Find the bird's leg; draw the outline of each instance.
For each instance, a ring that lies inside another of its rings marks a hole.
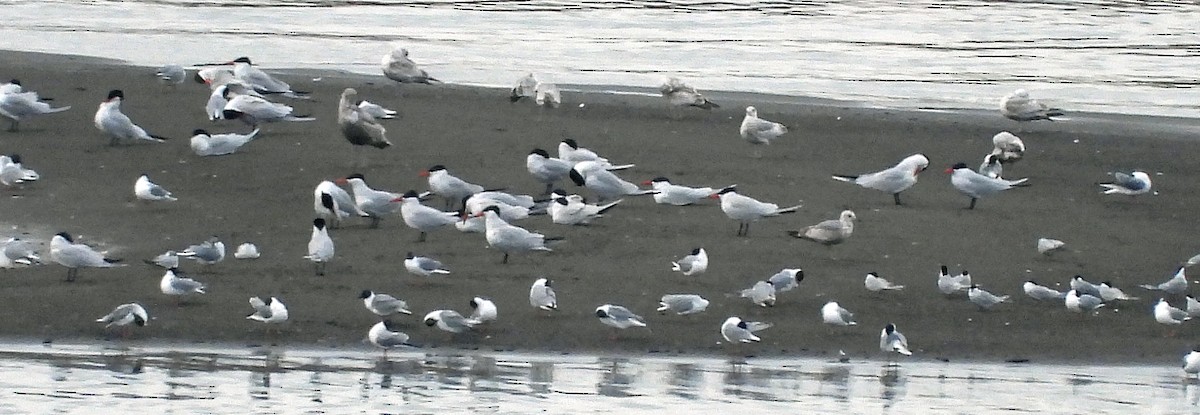
[[[894,201],[896,206],[902,205],[899,193],[895,193],[893,194],[894,198]]]
[[[419,237],[417,240],[417,242],[425,242],[426,238],[426,232],[422,231],[422,233],[421,231]]]
[[[376,216],[372,216],[370,217],[371,221],[369,227],[373,229],[379,227],[380,222],[380,218]]]
[[[18,121],[14,119],[13,119],[11,123],[10,128],[7,130],[10,132],[18,132]]]
[[[69,282],[73,282],[75,281],[77,269],[75,268],[68,268],[67,276],[66,281]]]
[[[502,262],[502,264],[506,264],[508,263],[509,255],[507,252],[503,254],[505,255],[504,256]]]
[[[969,210],[973,210],[975,207],[977,199],[975,198],[971,198],[971,200],[970,204],[968,208]]]
[[[553,184],[554,183],[546,183],[546,186],[544,192],[541,194],[545,195],[549,195],[552,192]]]

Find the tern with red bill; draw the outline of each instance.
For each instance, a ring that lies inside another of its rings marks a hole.
[[[11,123],[9,132],[18,132],[18,123],[22,120],[34,116],[49,114],[65,111],[71,108],[70,106],[53,108],[47,103],[40,101],[39,95],[35,92],[22,92],[21,86],[18,80],[13,80],[9,85],[15,86],[14,92],[8,92],[0,93],[0,115],[10,119]]]
[[[228,63],[234,66],[233,71],[234,75],[242,81],[252,86],[256,91],[266,94],[281,94],[293,98],[306,98],[307,92],[293,90],[290,85],[266,73],[254,66],[249,57],[240,57]]]
[[[395,193],[371,189],[365,182],[365,177],[358,172],[345,178],[336,180],[336,184],[349,184],[353,193],[355,203],[360,211],[366,214],[371,220],[370,228],[377,228],[383,217],[399,211],[401,206],[398,202],[401,195]]]
[[[653,190],[642,190],[635,184],[622,179],[604,167],[600,162],[592,161],[584,161],[576,164],[569,173],[571,180],[578,186],[583,186],[593,191],[602,202],[624,196],[634,196],[658,194]]]
[[[110,146],[115,146],[122,140],[162,142],[168,138],[147,133],[144,129],[133,123],[129,117],[122,113],[121,105],[125,96],[122,90],[111,90],[104,101],[100,104],[94,118],[96,127],[110,137]]]
[[[304,122],[317,120],[307,115],[293,115],[293,107],[283,104],[275,103],[258,96],[250,95],[232,95],[227,88],[224,96],[228,100],[222,111],[222,118],[230,120],[239,120],[257,130],[260,123],[267,123],[283,121],[294,122]]]
[[[653,197],[656,203],[680,206],[691,205],[702,201],[709,198],[715,194],[717,190],[710,187],[691,187],[673,184],[665,177],[658,177],[644,182],[641,185],[650,186],[656,192]]]
[[[762,202],[752,198],[738,194],[735,186],[728,186],[709,198],[719,198],[722,211],[731,219],[739,222],[738,236],[747,236],[751,223],[766,218],[795,212],[803,206],[797,205],[781,209],[777,204]]]
[[[529,173],[539,182],[545,184],[545,189],[543,194],[549,194],[553,188],[554,184],[568,176],[574,163],[563,160],[564,159],[550,157],[549,153],[544,150],[539,148],[535,148],[527,155],[526,162],[526,166]]]
[[[968,209],[974,209],[977,199],[1017,187],[1026,186],[1027,178],[1012,181],[990,177],[977,173],[969,168],[965,163],[958,163],[944,171],[951,176],[951,183],[958,191],[972,198]]]
[[[749,322],[735,316],[727,318],[722,324],[720,330],[723,338],[727,341],[733,343],[754,343],[762,340],[753,333],[772,327],[772,323],[758,322]]]
[[[485,218],[485,234],[489,247],[499,250],[504,254],[502,263],[507,264],[510,254],[534,251],[552,251],[552,249],[546,246],[546,242],[551,241],[561,240],[561,237],[547,237],[542,234],[529,231],[523,228],[512,225],[503,220],[499,215],[499,209],[493,206],[484,209],[480,214]]]
[[[410,190],[400,197],[392,200],[394,202],[401,202],[400,210],[404,223],[411,228],[418,230],[420,234],[417,242],[424,242],[428,233],[449,225],[453,225],[459,221],[459,214],[455,212],[445,212],[421,204],[419,195],[414,191]]]
[[[595,162],[602,168],[609,171],[622,170],[636,166],[632,164],[620,165],[616,165],[593,151],[579,146],[576,140],[568,138],[561,141],[558,147],[558,158],[572,164],[572,165],[587,161]]]
[[[485,190],[483,186],[470,183],[455,176],[450,174],[445,166],[438,164],[420,172],[419,175],[427,178],[428,184],[431,192],[445,199],[447,209],[453,207],[454,203],[462,200],[467,197]]]
[[[865,188],[877,190],[892,194],[896,205],[901,205],[900,193],[912,187],[917,183],[919,174],[927,169],[929,161],[923,154],[915,154],[907,157],[894,166],[880,171],[858,175],[832,175],[835,180],[853,183]]]

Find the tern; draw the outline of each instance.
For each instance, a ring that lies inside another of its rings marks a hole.
[[[250,297],[249,303],[255,311],[252,315],[247,316],[246,319],[253,320],[269,324],[279,324],[288,320],[289,316],[288,310],[284,304],[275,297],[270,297],[269,301],[264,301],[258,297]]]
[[[1079,313],[1091,312],[1097,309],[1105,306],[1103,299],[1087,294],[1080,294],[1079,291],[1072,289],[1065,295],[1064,300],[1065,307],[1071,311]]]
[[[709,263],[709,258],[703,247],[698,247],[693,249],[690,253],[677,261],[671,261],[671,270],[679,272],[686,276],[697,275],[703,273],[707,270]]]
[[[341,221],[351,216],[362,217],[369,217],[370,215],[360,210],[351,195],[331,181],[321,181],[314,190],[314,209],[317,216],[325,219],[332,229],[340,227]]]
[[[530,289],[529,297],[530,305],[543,310],[552,311],[557,309],[557,303],[556,294],[552,287],[552,281],[543,277],[535,280]]]
[[[926,156],[919,154],[914,154],[903,159],[896,165],[887,169],[875,172],[858,175],[833,175],[834,180],[855,183],[862,187],[881,191],[893,194],[895,205],[901,205],[900,193],[910,188],[917,183],[919,174],[927,169],[929,162]]]
[[[605,304],[596,308],[594,314],[599,320],[603,324],[620,329],[626,329],[632,327],[647,327],[644,318],[634,313],[625,307],[619,305]]]
[[[6,240],[0,242],[0,268],[14,268],[20,265],[34,265],[41,264],[41,259],[37,253],[33,244],[29,242],[11,237]]]
[[[576,164],[571,170],[568,175],[574,184],[578,186],[584,186],[596,194],[600,201],[606,201],[622,196],[654,195],[657,191],[639,189],[637,185],[621,178],[604,167],[601,163],[594,161],[584,161]]]
[[[211,135],[208,131],[201,129],[195,129],[190,140],[190,147],[197,156],[216,156],[233,154],[249,142],[255,139],[260,130],[256,129],[247,134],[240,134],[232,133]]]
[[[237,95],[229,98],[222,110],[222,118],[230,120],[239,120],[248,125],[253,129],[257,129],[261,123],[267,123],[283,121],[294,122],[304,122],[317,120],[307,115],[293,115],[293,107],[283,104],[275,103],[258,96],[250,95]]]
[[[777,292],[785,292],[797,288],[799,283],[804,280],[804,271],[799,268],[785,268],[768,278],[768,280],[775,288]]]
[[[370,343],[382,349],[385,359],[389,349],[397,348],[405,346],[413,346],[408,343],[409,336],[406,334],[394,329],[393,323],[389,320],[383,320],[372,326],[368,333],[367,338]]]
[[[1024,282],[1023,286],[1023,290],[1027,296],[1040,301],[1056,301],[1066,299],[1067,294],[1039,284],[1032,280]]]
[[[195,294],[205,294],[206,285],[190,278],[180,277],[177,274],[178,270],[174,268],[165,271],[163,276],[160,281],[160,289],[162,293],[166,295],[180,297]]]
[[[357,103],[357,107],[364,112],[377,120],[390,119],[394,119],[398,115],[397,111],[389,109],[380,105],[364,100],[362,100]]]
[[[762,340],[754,333],[772,327],[772,324],[761,322],[747,322],[736,316],[727,318],[721,325],[720,330],[723,338],[727,341],[733,343],[748,343],[759,342]]]
[[[526,156],[526,167],[529,173],[539,182],[545,184],[545,190],[542,194],[549,194],[556,183],[566,177],[567,177],[572,168],[574,163],[568,162],[558,158],[550,157],[549,153],[544,150],[539,148],[535,148]]]
[[[7,186],[16,186],[39,180],[41,176],[35,171],[24,167],[22,157],[18,154],[14,154],[8,155],[0,155],[0,184]]]
[[[50,248],[50,260],[68,268],[66,281],[71,282],[75,281],[79,268],[91,267],[98,268],[107,268],[125,266],[117,263],[121,260],[107,258],[105,253],[96,251],[90,246],[75,243],[71,235],[65,232],[60,232],[51,239]]]
[[[485,209],[480,213],[485,219],[485,235],[489,246],[504,253],[502,263],[507,264],[510,254],[534,251],[553,251],[544,244],[549,241],[561,240],[561,237],[547,237],[543,234],[537,233],[509,224],[499,217],[499,209],[494,206]]]
[[[418,174],[422,177],[426,177],[431,192],[445,199],[447,209],[451,207],[457,202],[477,193],[483,192],[485,188],[479,185],[467,182],[449,173],[445,166],[439,164],[422,171]]]
[[[1097,297],[1102,297],[1101,291],[1099,285],[1089,282],[1080,275],[1076,275],[1070,280],[1069,284],[1071,289],[1079,291],[1079,293],[1091,295]]]
[[[325,275],[326,264],[334,258],[334,244],[328,233],[325,219],[321,218],[317,218],[313,220],[313,227],[308,246],[308,253],[304,258],[309,260],[314,263],[314,270],[316,275],[321,276]]]
[[[477,296],[471,299],[469,304],[473,311],[469,319],[477,324],[481,324],[497,320],[498,316],[498,308],[490,298]]]
[[[1140,171],[1134,171],[1129,174],[1121,172],[1114,173],[1114,178],[1113,182],[1105,183],[1099,183],[1104,189],[1103,194],[1118,194],[1134,196],[1149,193],[1152,187],[1151,179],[1147,173]]]
[[[199,244],[192,245],[183,250],[178,252],[178,256],[187,258],[196,261],[201,264],[208,265],[212,265],[224,260],[226,253],[225,244],[218,239],[215,235],[205,241]]]
[[[643,182],[642,185],[650,186],[656,192],[653,196],[656,203],[680,206],[691,205],[712,197],[718,191],[710,187],[691,187],[673,184],[665,177],[656,177],[656,178]]]
[[[970,197],[971,201],[968,209],[974,209],[977,199],[1019,186],[1026,186],[1027,177],[1013,181],[993,178],[974,172],[964,163],[958,163],[944,172],[951,175],[951,183],[958,191]]]
[[[905,287],[902,285],[897,285],[879,276],[874,272],[869,272],[864,281],[865,288],[869,291],[876,292],[887,290],[901,290]]]
[[[968,291],[968,300],[977,306],[982,310],[989,310],[998,304],[1006,302],[1009,300],[1010,296],[1006,295],[997,296],[980,288],[976,285],[972,285]]]
[[[837,326],[853,326],[858,324],[854,320],[854,315],[848,310],[842,307],[836,301],[828,301],[821,309],[822,320],[825,324]]]
[[[886,352],[896,352],[907,356],[911,356],[913,352],[909,351],[906,337],[900,332],[894,324],[889,323],[881,330],[880,339],[880,350]]]
[[[364,176],[358,172],[344,178],[336,180],[336,184],[350,184],[357,208],[371,219],[370,228],[377,228],[383,217],[395,213],[401,209],[401,204],[397,203],[401,198],[400,194],[373,189],[366,184]]]
[[[757,281],[752,287],[740,291],[739,296],[743,298],[747,298],[757,305],[764,307],[774,307],[776,300],[776,291],[774,285],[769,281]]]
[[[427,233],[459,222],[459,215],[455,212],[445,212],[421,204],[419,195],[414,191],[410,190],[400,197],[392,200],[394,202],[401,202],[400,211],[404,222],[407,226],[420,232],[417,242],[425,242]]]
[[[294,98],[304,98],[307,92],[293,90],[290,85],[256,68],[248,57],[240,57],[228,63],[234,66],[233,73],[240,80],[252,86],[254,90],[266,94],[280,94]]]
[[[465,317],[456,311],[450,310],[435,310],[427,314],[423,319],[425,325],[431,327],[435,326],[441,330],[452,333],[462,333],[473,329],[478,322]]]
[[[375,293],[370,290],[363,290],[359,296],[367,310],[378,316],[383,317],[398,313],[409,315],[413,314],[411,313],[406,302],[387,294],[383,294]]]
[[[560,142],[557,149],[558,154],[558,158],[573,165],[587,161],[595,162],[599,167],[609,171],[624,170],[636,166],[632,164],[617,165],[605,158],[600,156],[595,152],[589,149],[579,146],[576,140],[568,138]]]
[[[1200,346],[1196,346],[1184,356],[1182,368],[1186,375],[1190,376],[1194,374],[1200,374]]]
[[[955,276],[949,275],[947,266],[943,265],[940,268],[937,284],[939,290],[945,295],[949,295],[966,290],[973,285],[971,279],[969,272],[965,270],[961,271],[960,275]]]
[[[450,274],[451,272],[445,268],[443,263],[432,258],[421,256],[416,256],[411,252],[407,252],[404,262],[405,268],[411,273],[427,277],[436,274]]]
[[[1140,287],[1149,290],[1154,290],[1163,291],[1172,294],[1181,294],[1187,292],[1189,282],[1186,278],[1184,267],[1179,267],[1173,277],[1165,282],[1156,285],[1146,284],[1140,285]]]
[[[100,104],[94,118],[96,127],[110,137],[110,147],[118,144],[120,140],[135,140],[157,142],[162,142],[168,138],[147,133],[144,129],[134,124],[126,115],[121,112],[121,104],[125,96],[122,90],[113,90],[108,93],[106,100]]]
[[[723,212],[731,219],[739,222],[737,236],[748,236],[750,224],[764,218],[773,217],[783,214],[789,214],[798,211],[803,205],[798,205],[781,209],[777,204],[763,202],[737,193],[735,186],[729,186],[721,190],[711,197],[720,199],[720,206]]]
[[[604,216],[604,213],[613,208],[623,200],[621,199],[602,205],[590,204],[583,202],[582,197],[575,195],[564,197],[555,197],[548,208],[553,223],[568,225],[589,225],[593,220]]]
[[[142,328],[148,324],[149,317],[147,312],[144,307],[137,303],[126,303],[118,306],[106,315],[95,320],[95,322],[106,323],[105,328],[116,326],[127,327],[132,324]]]
[[[71,109],[69,106],[54,108],[47,103],[40,101],[39,96],[36,92],[18,92],[8,93],[0,93],[0,115],[10,119],[11,123],[8,132],[17,132],[19,122],[30,117],[61,112]],[[14,80],[16,87],[20,88],[19,81]]]

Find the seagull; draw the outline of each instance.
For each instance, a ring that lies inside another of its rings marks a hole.
[[[248,57],[240,57],[228,63],[234,66],[233,73],[240,80],[252,86],[255,91],[266,94],[280,94],[294,98],[303,98],[307,92],[292,90],[291,86],[285,82],[275,78],[255,67]]]
[[[985,157],[978,170],[979,174],[995,179],[1002,179],[1003,166],[998,155],[990,153],[984,156]]]
[[[341,95],[337,113],[337,122],[344,138],[358,150],[365,146],[370,146],[380,149],[389,148],[392,144],[386,137],[386,129],[371,115],[357,105],[357,91],[352,88],[346,88]],[[361,159],[359,164],[365,164],[365,153]]]
[[[593,220],[604,216],[604,213],[613,208],[623,200],[621,199],[602,205],[590,204],[583,202],[583,198],[577,195],[571,195],[567,197],[555,197],[547,209],[554,223],[568,225],[589,225]]]
[[[99,252],[87,245],[75,243],[71,236],[65,232],[60,232],[51,239],[50,248],[50,259],[54,262],[68,268],[66,281],[72,282],[77,278],[78,269],[87,267],[106,268],[125,266],[117,263],[121,260],[107,258],[103,252]]]
[[[686,276],[697,275],[703,273],[707,270],[709,262],[708,256],[706,252],[701,246],[692,250],[689,255],[684,256],[681,260],[671,262],[672,266],[671,270],[680,272]]]
[[[239,245],[235,251],[234,256],[237,259],[258,259],[261,255],[258,250],[257,246],[251,243],[243,243]]]
[[[498,316],[498,310],[495,304],[490,298],[477,296],[472,298],[469,304],[473,310],[470,320],[478,324],[486,323],[488,322],[497,320]]]
[[[270,324],[278,324],[287,321],[289,316],[288,311],[285,305],[275,297],[271,297],[269,303],[264,301],[258,297],[251,297],[248,302],[255,310],[254,314],[247,316],[246,319],[248,319]]]
[[[135,181],[134,192],[137,199],[147,201],[175,201],[179,199],[172,196],[171,192],[149,180],[148,175],[143,174]]]
[[[1009,163],[1017,161],[1021,159],[1026,151],[1026,147],[1021,139],[1015,135],[1007,131],[1003,131],[994,135],[992,139],[993,145],[993,149],[990,154],[996,157],[1000,163]]]
[[[806,227],[798,231],[788,231],[788,235],[798,238],[813,241],[828,246],[839,244],[843,242],[850,237],[854,229],[854,223],[856,216],[854,212],[850,210],[843,210],[837,220],[827,220],[811,226]]]
[[[134,124],[120,109],[125,94],[120,90],[113,90],[108,93],[106,100],[100,104],[94,118],[95,126],[110,137],[110,146],[116,146],[121,139],[160,142],[164,142],[167,138],[147,133],[144,129]]]
[[[1007,301],[1011,297],[1007,295],[997,296],[975,285],[971,285],[968,291],[968,298],[970,302],[978,306],[982,310],[989,310],[996,305]]]
[[[410,315],[412,314],[406,302],[387,294],[377,294],[370,290],[363,290],[358,297],[363,300],[365,308],[376,315],[383,317],[398,313]]]
[[[659,87],[660,92],[665,99],[673,106],[679,107],[690,106],[708,110],[721,107],[705,97],[694,88],[686,84],[677,78],[671,77]]]
[[[672,312],[678,315],[687,315],[699,313],[705,311],[710,302],[699,295],[691,294],[669,294],[661,297],[660,301],[660,305],[657,311],[661,313]]]
[[[1057,250],[1065,246],[1065,242],[1059,240],[1047,238],[1039,238],[1037,241],[1037,249],[1040,254],[1046,255],[1050,255]]]
[[[623,306],[610,304],[605,304],[596,308],[594,313],[601,323],[613,327],[620,329],[626,329],[632,327],[645,327],[647,326],[644,320],[641,316],[635,314]]]
[[[1102,183],[1099,185],[1105,188],[1102,194],[1120,194],[1134,196],[1149,193],[1152,187],[1152,183],[1150,178],[1145,172],[1139,171],[1134,171],[1129,174],[1118,172],[1114,173],[1114,181],[1110,183]]]
[[[436,82],[441,83],[441,81],[431,77],[423,70],[417,67],[415,63],[408,58],[408,51],[403,48],[398,48],[383,57],[381,64],[384,75],[391,80],[402,83],[416,83],[431,84],[431,82]]]
[[[432,258],[421,256],[416,256],[411,252],[407,252],[404,264],[406,270],[413,274],[427,277],[436,274],[450,274],[449,270],[445,269],[444,265],[439,261]]]
[[[401,195],[394,193],[372,189],[365,182],[365,177],[359,173],[355,173],[345,178],[336,180],[336,184],[350,184],[357,208],[371,219],[370,228],[377,228],[383,216],[391,214],[401,209],[401,204],[396,203]]]
[[[431,192],[445,199],[447,208],[453,207],[453,203],[485,190],[483,186],[472,184],[450,174],[444,166],[439,164],[429,168],[420,172],[420,176],[427,177],[428,184]]]
[[[317,218],[313,220],[313,228],[308,245],[308,253],[304,258],[313,262],[316,275],[321,276],[325,275],[326,264],[334,258],[334,244],[328,233],[325,219],[321,218]]]
[[[721,326],[720,330],[723,338],[727,341],[733,343],[750,343],[762,341],[753,333],[772,327],[772,323],[756,322],[747,322],[736,316],[727,318]]]
[[[796,212],[803,205],[798,205],[781,209],[777,204],[761,202],[752,198],[738,194],[734,185],[721,189],[716,195],[710,197],[720,199],[720,206],[722,210],[729,218],[739,222],[738,236],[747,236],[751,223],[769,217]]]
[[[34,116],[49,114],[70,110],[70,106],[56,108],[52,108],[48,103],[42,102],[36,92],[21,92],[19,81],[13,80],[14,84],[5,84],[8,85],[14,85],[19,89],[15,92],[9,93],[0,93],[0,115],[10,119],[11,123],[8,132],[17,132],[19,122],[24,119]]]
[[[965,163],[958,163],[944,172],[951,175],[951,183],[958,191],[970,197],[971,201],[968,209],[974,209],[977,199],[985,196],[989,196],[1011,188],[1026,185],[1027,178],[1012,181],[987,177],[969,169]]]
[[[171,296],[184,296],[194,294],[205,294],[206,285],[190,278],[179,277],[177,274],[178,270],[174,268],[165,271],[163,276],[160,281],[160,289],[163,294]]]
[[[1120,289],[1115,287],[1108,281],[1103,281],[1098,287],[1100,296],[1105,302],[1118,301],[1129,301],[1138,300],[1138,297],[1132,297],[1125,293]]]
[[[189,246],[185,250],[178,252],[177,256],[186,257],[205,265],[212,265],[222,261],[225,257],[225,245],[216,236],[212,236],[207,240],[199,244]]]
[[[514,103],[526,98],[534,98],[536,95],[536,88],[539,82],[533,73],[529,73],[518,80],[514,87],[510,90],[510,102]]]
[[[852,326],[857,324],[854,320],[854,315],[848,310],[842,307],[836,301],[828,301],[821,309],[821,314],[823,322],[826,324],[837,326]]]
[[[901,290],[905,287],[902,285],[896,285],[889,281],[883,278],[878,276],[878,274],[874,272],[867,273],[864,283],[865,287],[868,291],[877,292],[885,290]]]
[[[1165,282],[1156,285],[1144,284],[1139,287],[1149,290],[1153,290],[1164,291],[1170,294],[1181,294],[1187,292],[1188,284],[1185,274],[1185,267],[1179,267],[1173,277]]]
[[[964,269],[959,276],[950,276],[946,265],[941,265],[937,283],[939,290],[945,295],[950,295],[967,289],[972,286],[971,278],[969,272]]]
[[[788,132],[787,127],[783,124],[762,119],[758,117],[758,113],[756,108],[752,106],[748,106],[745,110],[745,114],[739,130],[741,137],[752,144],[760,144],[769,145],[770,141]]]
[[[858,175],[832,175],[833,179],[846,182],[854,183],[862,187],[881,191],[893,194],[895,205],[901,205],[900,193],[910,188],[917,183],[918,175],[927,169],[929,162],[926,156],[919,154],[914,154],[903,159],[896,165],[887,169],[875,172]]]
[[[894,324],[890,323],[881,331],[880,340],[880,350],[886,352],[896,352],[911,357],[912,353],[908,348],[906,337],[900,332]]]
[[[294,108],[284,104],[271,102],[262,97],[251,95],[238,95],[230,97],[226,94],[228,101],[222,109],[222,118],[230,120],[240,120],[254,129],[258,128],[260,123],[267,123],[283,121],[294,122],[304,122],[317,120],[307,115],[293,115]]]
[[[519,253],[533,251],[552,251],[552,249],[546,246],[545,242],[550,241],[561,240],[561,237],[549,237],[509,224],[499,217],[499,209],[492,205],[479,214],[485,216],[486,238],[489,246],[504,253],[502,263],[507,264],[510,253]]]
[[[341,221],[351,216],[362,217],[369,217],[370,215],[358,208],[352,196],[347,192],[330,181],[321,181],[314,190],[314,209],[318,217],[324,218],[330,224],[330,228],[338,228]]]
[[[357,103],[357,107],[364,112],[377,120],[388,119],[394,119],[398,115],[397,111],[389,109],[380,105],[364,100],[362,100]]]
[[[543,277],[537,279],[530,288],[529,300],[531,306],[545,310],[552,311],[557,309],[556,293],[551,286],[552,282],[548,279]]]
[[[1030,97],[1027,91],[1023,89],[1018,89],[1013,92],[1002,97],[1000,101],[1000,108],[1001,114],[1007,118],[1018,121],[1048,120],[1053,121],[1052,117],[1060,116],[1064,115],[1061,109],[1053,108]]]
[[[455,212],[445,212],[421,204],[419,195],[414,191],[410,190],[400,197],[392,200],[394,202],[401,202],[400,211],[404,222],[407,226],[420,232],[417,242],[425,242],[427,233],[449,225],[453,225],[459,221],[459,215]]]
[[[423,320],[425,325],[431,327],[435,326],[439,329],[448,332],[458,334],[473,329],[478,322],[466,318],[456,311],[450,310],[436,310],[428,313]]]
[[[739,291],[739,297],[750,299],[753,303],[762,307],[773,307],[776,301],[776,291],[774,285],[768,281],[758,281],[750,288]]]
[[[560,142],[557,149],[558,153],[558,158],[569,163],[573,166],[581,162],[590,161],[594,162],[605,170],[613,171],[629,169],[636,166],[634,164],[616,165],[607,159],[598,155],[596,152],[586,148],[580,147],[574,139],[567,138]]]
[[[545,190],[543,194],[549,194],[555,183],[563,178],[567,177],[573,166],[573,163],[557,158],[550,157],[549,153],[544,150],[539,148],[535,148],[527,155],[526,162],[526,167],[529,173],[539,182],[545,184]]]
[[[576,164],[568,174],[573,183],[579,186],[583,186],[593,191],[602,202],[622,196],[652,195],[658,193],[652,190],[639,189],[637,185],[621,178],[605,168],[598,161],[584,161]]]
[[[558,108],[562,102],[560,89],[555,84],[546,82],[539,82],[535,89],[535,103],[540,107]]]
[[[1075,275],[1070,282],[1071,289],[1079,291],[1082,294],[1086,294],[1098,297],[1102,297],[1101,291],[1099,286],[1087,281],[1080,275]]]
[[[1087,294],[1080,294],[1079,291],[1073,289],[1068,292],[1064,298],[1064,303],[1067,309],[1079,313],[1091,312],[1097,309],[1105,306],[1104,301],[1100,298]]]
[[[193,131],[193,135],[190,140],[190,147],[195,154],[199,156],[216,156],[232,154],[251,141],[256,137],[260,130],[256,129],[247,134],[242,134],[232,133],[212,135],[207,131],[203,129],[197,129]]]
[[[141,327],[148,325],[149,316],[144,307],[137,303],[128,303],[119,305],[106,315],[95,320],[95,322],[106,323],[105,328],[116,326],[127,326],[131,324]]]
[[[164,85],[173,86],[183,83],[186,79],[186,71],[182,66],[175,64],[170,64],[159,67],[156,71],[155,75]]]
[[[1154,310],[1154,316],[1156,321],[1161,324],[1168,325],[1180,325],[1184,321],[1190,320],[1192,318],[1186,311],[1173,307],[1164,299],[1161,298],[1156,304]]]
[[[691,205],[712,197],[717,191],[710,187],[691,187],[672,184],[666,177],[656,177],[656,178],[643,182],[642,185],[651,186],[656,193],[653,196],[656,203],[680,206]]]
[[[775,288],[777,292],[786,292],[798,287],[798,285],[804,278],[804,273],[802,269],[796,268],[785,268],[768,278],[768,280]]]
[[[387,320],[383,320],[372,326],[368,333],[367,338],[370,343],[382,349],[385,357],[386,357],[387,350],[404,346],[412,346],[408,343],[409,337],[407,334],[394,330],[391,321]]]
[[[1067,294],[1057,290],[1041,285],[1030,279],[1023,284],[1023,290],[1027,296],[1040,301],[1056,301],[1066,298]]]
[[[37,172],[31,169],[24,168],[22,157],[18,154],[14,154],[8,155],[0,155],[0,184],[7,186],[15,186],[22,185],[26,183],[39,180],[40,176]]]
[[[1182,369],[1188,376],[1200,373],[1200,346],[1196,346],[1194,349],[1184,356]]]
[[[6,240],[0,242],[0,268],[14,268],[20,265],[31,265],[40,264],[41,260],[36,251],[33,244],[29,242],[11,237]]]

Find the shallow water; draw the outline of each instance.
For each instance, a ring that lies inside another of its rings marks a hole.
[[[810,359],[755,359],[736,361],[699,357],[612,357],[502,353],[468,353],[461,355],[416,352],[394,353],[385,361],[375,351],[344,351],[154,347],[116,350],[90,346],[9,344],[0,346],[0,388],[8,398],[0,400],[0,413],[90,413],[101,407],[119,413],[494,413],[498,414],[557,413],[659,413],[689,409],[712,413],[783,411],[787,413],[993,413],[1001,412],[1076,413],[1199,413],[1200,383],[1185,380],[1175,367],[944,363],[855,361],[842,363]]]
[[[765,2],[736,0],[518,1],[255,0],[67,1],[1,1],[7,21],[0,29],[0,48],[109,57],[144,64],[219,62],[247,54],[263,66],[338,69],[377,74],[380,57],[395,46],[404,46],[434,76],[449,82],[507,86],[529,71],[561,84],[654,87],[667,75],[679,76],[702,89],[769,93],[862,101],[881,106],[953,108],[994,108],[999,97],[1019,86],[1068,110],[1200,117],[1200,24],[1200,3],[1181,1],[1006,2],[971,0],[906,2],[781,0]]]

